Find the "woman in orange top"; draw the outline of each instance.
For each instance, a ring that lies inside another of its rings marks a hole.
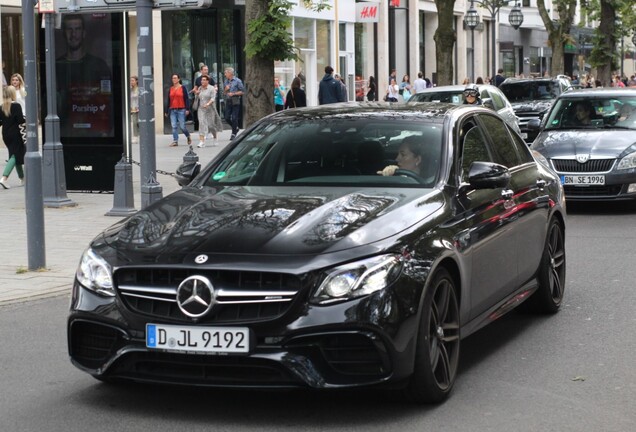
[[[187,88],[181,84],[180,77],[177,73],[171,75],[172,84],[169,88],[165,100],[165,116],[170,118],[172,128],[173,142],[169,145],[173,147],[178,145],[178,131],[181,130],[186,137],[188,145],[192,144],[190,134],[185,125],[185,121],[186,117],[189,112],[189,97]]]

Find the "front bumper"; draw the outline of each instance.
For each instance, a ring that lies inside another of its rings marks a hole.
[[[123,379],[146,382],[224,387],[260,387],[267,388],[292,387],[330,388],[385,384],[401,381],[412,373],[417,325],[416,308],[399,306],[403,304],[390,287],[367,297],[329,306],[313,306],[305,303],[293,308],[283,317],[275,322],[244,323],[251,331],[252,348],[248,354],[217,355],[174,352],[147,348],[145,342],[145,323],[157,323],[157,319],[131,314],[117,298],[104,298],[84,288],[76,282],[71,310],[68,321],[68,344],[71,361],[79,368],[101,379]]]

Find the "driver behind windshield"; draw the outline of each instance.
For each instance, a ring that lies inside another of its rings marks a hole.
[[[389,165],[376,173],[385,176],[393,176],[398,169],[411,171],[422,178],[422,168],[425,157],[424,144],[421,142],[422,138],[417,136],[411,136],[405,138],[399,148],[396,159],[397,165]]]
[[[626,103],[621,107],[618,119],[617,120],[617,124],[622,125],[628,125],[636,123],[636,116],[634,113],[634,108],[630,104]]]
[[[575,118],[579,125],[590,125],[591,123],[592,110],[593,110],[592,106],[589,103],[582,101],[576,103],[575,110]]]

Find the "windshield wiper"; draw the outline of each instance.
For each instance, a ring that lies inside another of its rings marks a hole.
[[[604,124],[604,128],[608,128],[615,129],[615,128],[620,129],[630,130],[634,130],[635,129],[627,126],[617,125],[606,124],[605,126]]]

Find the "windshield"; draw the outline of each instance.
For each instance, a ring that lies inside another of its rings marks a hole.
[[[635,96],[615,97],[608,96],[603,98],[598,97],[564,98],[557,101],[546,122],[546,129],[611,128],[619,128],[636,129],[636,93]]]
[[[442,145],[442,124],[420,118],[407,120],[379,117],[337,117],[324,118],[306,118],[282,121],[278,119],[272,119],[249,132],[223,159],[214,162],[203,171],[206,186],[231,185],[249,185],[254,186],[283,185],[287,186],[314,185],[338,186],[343,185],[402,187],[430,187],[435,184],[441,163]],[[391,164],[410,171],[403,174],[387,175],[377,174]]]
[[[463,104],[464,100],[463,93],[463,89],[455,91],[449,91],[429,92],[419,93],[412,95],[409,101],[416,102],[439,102],[457,104]]]
[[[548,100],[555,99],[558,95],[558,84],[551,81],[527,81],[529,82],[509,83],[504,83],[499,88],[505,95],[510,102],[518,102],[540,100]]]

